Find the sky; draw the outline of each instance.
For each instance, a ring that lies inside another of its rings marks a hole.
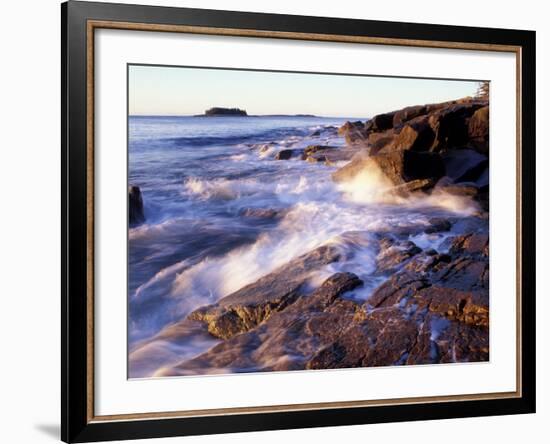
[[[368,117],[407,106],[440,102],[475,94],[479,82],[473,81],[381,77],[351,75],[274,72],[203,68],[129,65],[129,115],[191,115],[202,114],[207,109],[213,107],[236,107],[246,110],[249,115],[276,114],[311,114],[330,117]]]

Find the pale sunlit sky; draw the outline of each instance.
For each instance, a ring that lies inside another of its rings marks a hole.
[[[474,94],[479,84],[475,81],[420,79],[340,75],[332,75],[197,68],[129,65],[129,115],[190,115],[201,114],[207,109],[213,107],[237,107],[246,110],[249,115],[275,114],[310,114],[333,117],[366,117],[412,105],[440,102],[459,98]]]

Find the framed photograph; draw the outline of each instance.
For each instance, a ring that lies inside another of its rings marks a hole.
[[[80,442],[526,413],[535,412],[535,32],[525,31],[68,1],[62,5],[62,440]]]

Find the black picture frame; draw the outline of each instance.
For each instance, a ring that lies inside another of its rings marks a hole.
[[[420,24],[254,13],[69,1],[61,5],[62,139],[62,246],[62,312],[61,439],[66,442],[82,442],[146,438],[345,425],[531,413],[535,411],[535,31],[528,31]],[[521,60],[518,74],[521,78],[521,116],[521,135],[519,141],[521,173],[521,271],[520,366],[521,395],[510,398],[399,404],[308,410],[240,413],[225,415],[99,421],[90,416],[89,375],[93,370],[88,359],[89,342],[94,330],[87,298],[89,287],[89,193],[87,148],[91,137],[88,131],[87,79],[89,75],[87,44],[90,20],[248,30],[389,39],[491,45],[510,45],[520,48]]]

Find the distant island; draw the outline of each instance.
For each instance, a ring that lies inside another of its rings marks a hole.
[[[249,115],[246,110],[235,108],[213,107],[204,112],[204,114],[198,114],[193,117],[215,117],[224,116],[259,117],[309,117],[314,118],[318,116],[310,114],[277,114],[255,115]]]
[[[247,116],[247,112],[238,108],[228,108],[218,107],[214,107],[205,111],[204,116]]]

